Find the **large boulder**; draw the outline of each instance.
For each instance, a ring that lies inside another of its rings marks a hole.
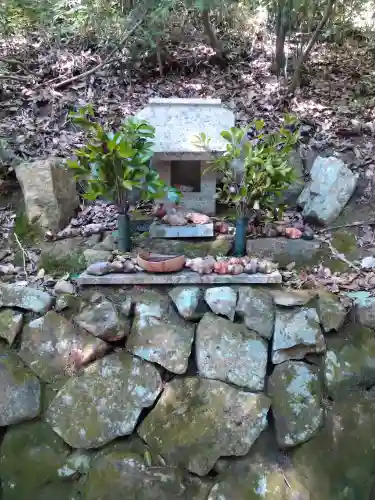
[[[62,316],[53,311],[49,311],[46,315],[29,322],[23,329],[19,354],[22,359],[36,374],[39,378],[46,382],[52,382],[56,379],[64,377],[68,374],[70,369],[78,368],[91,360],[101,356],[108,350],[108,345],[104,342],[85,331],[77,329],[73,324]]]
[[[266,339],[270,339],[273,336],[275,311],[272,298],[268,292],[262,288],[248,287],[240,287],[238,301],[236,308],[236,312],[240,317],[244,318],[244,322],[247,327]]]
[[[6,340],[10,346],[12,344],[22,328],[23,320],[23,314],[8,308],[5,308],[0,311],[0,337]]]
[[[269,379],[268,389],[268,393],[272,400],[272,410],[275,421],[276,435],[279,446],[283,448],[295,446],[304,442],[310,439],[317,434],[323,422],[323,410],[321,404],[322,393],[319,373],[316,367],[301,362],[287,361],[275,367],[274,371]]]
[[[120,436],[128,435],[134,430],[139,416],[142,410],[152,405],[162,389],[162,383],[159,373],[155,367],[123,351],[108,356],[90,365],[81,376],[72,378],[64,385],[50,405],[45,415],[46,420],[57,434],[63,438],[71,447],[87,449],[96,448]]]
[[[206,500],[209,488],[203,483],[188,477],[180,469],[160,465],[149,466],[143,457],[136,453],[121,451],[111,451],[99,455],[93,464],[83,482],[82,493],[82,500],[118,500],[122,498],[129,500],[154,500],[158,498],[162,500],[173,500],[178,499],[185,500]]]
[[[275,365],[289,359],[293,359],[297,360],[302,359],[309,353],[323,353],[325,350],[325,340],[320,327],[319,318],[315,308],[304,307],[300,308],[278,308],[276,312],[275,325],[272,349],[272,361]]]
[[[69,448],[50,428],[47,424],[37,421],[25,423],[9,428],[4,437],[0,450],[0,476],[2,480],[3,493],[2,500],[22,500],[39,498],[38,494],[46,485],[58,483],[62,490],[62,483],[58,472],[70,452]],[[53,496],[48,498],[57,498]]]
[[[196,335],[196,361],[198,369],[200,375],[206,378],[222,380],[253,391],[263,391],[266,372],[268,354],[267,343],[254,332],[248,329],[245,325],[235,324],[228,320],[217,316],[211,313],[207,313],[198,324]]]
[[[350,324],[337,335],[328,337],[327,342],[327,350],[324,360],[324,374],[325,384],[329,394],[334,398],[344,395],[361,387],[366,388],[375,385],[375,340],[374,331],[360,325]]]
[[[179,313],[184,319],[191,320],[195,320],[199,319],[207,312],[208,308],[204,300],[204,293],[201,288],[192,286],[188,287],[179,286],[173,288],[169,293],[170,298],[172,299]]]
[[[126,346],[127,350],[134,354],[148,361],[155,362],[174,373],[181,374],[187,370],[189,358],[194,338],[195,325],[186,321],[177,314],[172,305],[168,297],[152,291],[148,291],[136,298],[135,311],[135,316],[131,333],[127,341]]]
[[[373,500],[374,496],[375,461],[375,395],[373,391],[356,392],[341,400],[333,403],[325,419],[325,426],[316,437],[293,450],[292,455],[292,460],[297,473],[304,484],[311,492],[313,499],[324,500],[362,499]]]
[[[41,404],[41,390],[40,383],[35,374],[25,367],[17,354],[11,350],[0,350],[0,427],[10,425],[34,418],[39,415]]]
[[[48,311],[52,304],[53,299],[48,293],[28,286],[21,286],[16,283],[12,284],[0,284],[0,307],[13,307],[42,314]]]
[[[130,321],[126,318],[121,318],[112,301],[104,299],[95,304],[91,304],[82,309],[79,314],[75,316],[74,321],[82,328],[86,330],[96,337],[106,341],[115,341],[120,340],[129,334],[130,330]]]
[[[202,476],[207,474],[220,456],[240,456],[246,454],[252,445],[267,425],[267,418],[270,402],[268,398],[262,394],[254,394],[238,390],[222,382],[211,380],[195,378],[176,379],[167,384],[156,406],[138,428],[138,433],[149,445],[157,450],[166,459],[168,464],[179,464],[196,474]]]
[[[21,163],[16,168],[16,172],[17,178],[21,186],[25,202],[27,216],[30,222],[36,223],[42,228],[57,231],[65,227],[79,205],[79,199],[73,174],[62,163],[58,158],[51,158],[47,159]]]
[[[335,157],[322,157],[318,156],[315,160],[310,173],[311,177],[311,181],[304,189],[298,198],[297,203],[303,210],[304,217],[312,219],[322,224],[328,224],[334,221],[341,212],[351,197],[356,187],[358,176],[350,171],[341,160]]]

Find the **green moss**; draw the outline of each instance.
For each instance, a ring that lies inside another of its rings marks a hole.
[[[37,225],[30,222],[29,221],[26,214],[24,210],[20,210],[16,215],[16,217],[13,231],[21,242],[26,245],[30,245],[35,244],[42,238],[42,234],[40,229]],[[16,245],[16,242],[13,243]]]
[[[41,258],[39,263],[39,267],[44,269],[47,274],[54,275],[63,274],[67,273],[73,274],[82,272],[86,267],[85,259],[82,253],[75,251],[71,255],[58,257],[47,253],[42,253]]]
[[[332,241],[332,246],[340,253],[344,253],[345,255],[349,254],[357,249],[356,239],[354,235],[346,231],[337,231],[333,234]]]

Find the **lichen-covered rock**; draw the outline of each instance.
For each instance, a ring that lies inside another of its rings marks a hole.
[[[333,403],[325,419],[325,426],[316,437],[293,450],[292,459],[295,469],[306,488],[310,489],[313,499],[323,500],[364,499],[372,500],[374,491],[375,461],[375,395],[373,391],[356,391],[343,399]]]
[[[233,290],[232,288],[227,286],[221,287],[214,287],[206,289],[205,294],[205,300],[213,313],[221,315],[228,317],[232,322],[234,319],[237,301],[237,291]]]
[[[269,293],[263,289],[251,287],[241,287],[239,290],[239,295],[236,309],[236,313],[240,316],[244,318],[244,322],[247,327],[266,339],[270,339],[272,336],[274,328],[274,318],[275,314],[273,300]]]
[[[203,484],[198,488],[180,469],[158,465],[150,467],[139,454],[128,452],[112,452],[101,454],[94,462],[83,483],[82,492],[82,500],[118,500],[122,498],[129,500],[154,500],[158,498],[162,500],[206,500],[208,488]]]
[[[4,309],[0,311],[0,337],[6,340],[10,346],[12,344],[22,328],[23,320],[23,314],[10,309]]]
[[[45,316],[31,321],[24,328],[22,334],[21,346],[19,352],[20,357],[36,374],[40,379],[46,382],[52,382],[54,379],[64,377],[72,355],[82,356],[82,364],[85,364],[91,360],[101,356],[108,350],[108,345],[104,342],[85,331],[77,329],[74,325],[62,316],[50,310]]]
[[[272,411],[274,415],[277,441],[282,448],[295,446],[308,440],[317,434],[323,422],[323,410],[321,406],[321,385],[317,368],[302,362],[287,361],[275,367],[274,371],[269,379],[268,393],[272,400]]]
[[[16,284],[0,284],[0,307],[14,307],[42,314],[49,310],[52,304],[52,297],[46,292],[38,290],[38,289],[26,286],[21,286],[15,283]]]
[[[90,266],[93,264],[98,263],[107,262],[110,257],[112,256],[112,252],[104,250],[98,250],[92,249],[88,248],[90,249],[86,249],[83,253],[85,260],[88,266]]]
[[[327,347],[327,351],[324,357],[324,376],[325,382],[329,395],[335,398],[340,395],[344,395],[359,388],[366,388],[375,385],[375,338],[373,330],[359,325],[350,324],[337,335],[329,337]]]
[[[81,376],[72,378],[64,385],[50,405],[45,416],[46,421],[51,425],[55,432],[59,435],[72,447],[86,449],[98,447],[120,436],[128,435],[133,431],[142,409],[151,406],[161,391],[162,385],[160,376],[155,367],[123,351],[108,356],[90,365]]]
[[[343,326],[346,316],[346,307],[341,302],[339,298],[335,295],[330,293],[324,292],[320,292],[317,303],[317,311],[319,316],[320,322],[325,332],[329,332],[333,330],[337,331]]]
[[[59,486],[62,486],[58,471],[65,461],[70,451],[68,446],[52,431],[48,425],[39,421],[20,424],[8,429],[1,445],[0,452],[0,475],[2,482],[4,500],[22,500],[40,498],[36,496],[46,484],[59,482]]]
[[[253,391],[260,391],[264,389],[268,352],[266,342],[255,333],[243,325],[234,323],[227,319],[216,316],[207,312],[198,325],[196,335],[196,361],[199,373],[204,378],[222,380]]]
[[[290,460],[285,453],[280,452],[273,433],[264,431],[246,456],[235,459],[219,459],[221,474],[217,477],[217,481],[210,493],[207,500],[310,500],[310,493],[303,487],[297,473],[293,468]]]
[[[222,382],[197,378],[173,379],[165,388],[156,406],[138,428],[138,434],[151,446],[159,451],[169,464],[179,464],[196,474],[202,476],[207,474],[220,456],[240,456],[246,454],[252,445],[267,425],[267,418],[270,402],[268,398],[262,394],[254,394],[238,390]]]
[[[318,314],[314,308],[303,307],[296,309],[284,309],[278,308],[276,312],[275,325],[272,349],[272,363],[277,364],[289,359],[303,359],[309,353],[323,353],[325,350],[325,340],[320,328]]]
[[[74,478],[78,475],[86,474],[90,470],[91,463],[94,458],[95,451],[91,450],[75,450],[69,455],[64,463],[58,470],[58,476],[65,479],[70,479]]]
[[[74,285],[70,282],[66,281],[68,280],[60,279],[62,280],[57,281],[54,287],[54,290],[55,294],[74,294],[75,290]]]
[[[292,307],[301,306],[305,305],[313,299],[315,295],[313,292],[305,290],[273,290],[275,291],[270,291],[275,305],[286,307]]]
[[[351,197],[355,189],[358,179],[358,175],[351,172],[345,165],[342,160],[335,157],[322,157],[318,156],[315,161],[310,172],[311,177],[311,181],[304,189],[298,198],[297,203],[303,210],[303,217],[313,219],[322,224],[328,224],[334,221],[341,212]]]
[[[75,210],[79,205],[79,199],[74,178],[73,173],[66,168],[58,158],[51,158],[47,159],[41,159],[30,162],[26,162],[19,164],[16,168],[16,172],[17,178],[21,186],[24,198],[27,216],[30,222],[37,223],[41,228],[56,231],[64,228],[74,214]]]
[[[86,270],[87,274],[97,276],[101,276],[107,274],[111,271],[111,266],[109,262],[99,261],[101,262],[95,262],[89,265]]]
[[[375,327],[375,297],[371,296],[368,292],[360,292],[354,297],[354,307],[355,317],[356,321],[365,326],[374,329]]]
[[[115,305],[109,300],[103,300],[95,304],[91,304],[86,307],[75,316],[74,321],[82,328],[86,330],[96,337],[109,342],[120,340],[129,334],[130,330],[130,321],[126,318],[121,318],[116,309]]]
[[[169,293],[169,295],[173,301],[180,315],[187,320],[196,320],[202,317],[208,309],[204,299],[204,291],[198,287],[187,287],[179,286],[173,288]]]
[[[25,367],[19,357],[16,353],[6,349],[0,349],[0,427],[10,425],[34,418],[39,415],[41,404],[41,391],[40,382],[30,370]]]
[[[176,313],[169,300],[168,296],[164,296],[152,291],[148,291],[137,298],[135,306],[135,316],[131,333],[127,341],[126,346],[127,350],[140,357],[148,361],[155,362],[159,364],[171,372],[181,374],[186,371],[194,337],[195,325],[185,321]]]

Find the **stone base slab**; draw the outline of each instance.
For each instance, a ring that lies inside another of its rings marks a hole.
[[[149,229],[151,237],[162,238],[199,238],[214,237],[214,227],[212,222],[207,224],[191,224],[183,226],[171,226],[163,224],[152,224]]]
[[[138,273],[130,274],[120,273],[116,273],[99,276],[90,275],[84,271],[77,280],[78,285],[110,285],[114,286],[123,285],[205,285],[226,284],[230,285],[241,284],[247,285],[256,284],[278,284],[282,282],[281,274],[277,271],[270,274],[247,274],[243,273],[238,275],[220,275],[216,274],[200,275],[197,273],[189,271],[183,271],[176,273],[164,274]]]

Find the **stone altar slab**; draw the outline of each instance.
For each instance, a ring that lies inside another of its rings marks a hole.
[[[190,224],[183,226],[172,226],[164,224],[152,224],[149,229],[151,237],[158,238],[205,238],[214,236],[214,226],[212,222],[207,224]]]
[[[185,270],[177,273],[165,274],[154,274],[142,272],[132,274],[116,273],[99,276],[90,275],[84,271],[77,279],[78,285],[110,285],[114,286],[125,285],[202,285],[229,284],[227,285],[242,284],[246,285],[255,284],[278,284],[282,282],[282,278],[279,270],[269,274],[256,274],[222,275],[214,274],[203,275],[190,271]]]

